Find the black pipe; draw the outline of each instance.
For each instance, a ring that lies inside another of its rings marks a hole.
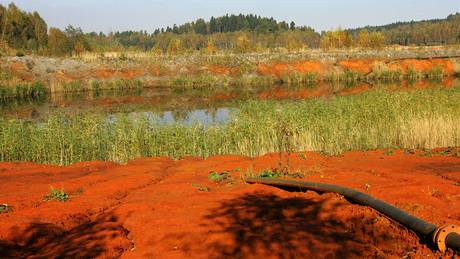
[[[297,191],[304,192],[308,190],[322,193],[331,192],[339,194],[343,196],[347,199],[358,204],[369,206],[409,229],[430,241],[437,230],[437,226],[431,223],[425,221],[387,203],[364,193],[355,190],[350,188],[335,185],[300,181],[265,178],[249,178],[244,180],[249,183],[255,183],[268,185],[284,189],[288,191]],[[460,252],[460,234],[452,233],[448,235],[446,242],[446,246],[456,251]]]
[[[448,235],[445,242],[447,247],[452,249],[455,251],[460,252],[460,235],[456,233],[452,233]]]

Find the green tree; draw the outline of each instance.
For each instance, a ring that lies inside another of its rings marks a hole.
[[[23,49],[36,50],[42,47],[46,46],[47,38],[47,26],[45,22],[38,13],[28,13],[19,9],[15,4],[12,3],[6,8],[0,4],[0,41],[6,41],[11,46],[17,49]]]
[[[359,32],[357,40],[359,46],[363,48],[367,48],[370,47],[370,34],[368,30],[366,29],[364,29]]]
[[[59,56],[63,56],[71,54],[73,49],[72,48],[72,44],[66,34],[57,28],[50,28],[49,32],[48,41],[48,45],[49,53],[52,55]]]
[[[351,34],[339,28],[338,30],[325,32],[321,38],[320,46],[324,49],[339,48],[344,48],[344,47],[348,48],[352,46],[353,44],[353,40]]]
[[[207,26],[206,22],[202,19],[198,19],[195,23],[195,32],[199,34],[206,35],[208,31],[207,30]]]
[[[37,42],[39,48],[40,47],[44,47],[47,45],[48,37],[48,28],[46,23],[37,12],[34,12],[31,18],[33,22],[34,30],[34,37]]]
[[[211,17],[210,22],[210,33],[214,33],[219,32],[218,24],[217,23],[217,19],[216,21],[215,17]]]
[[[7,10],[4,6],[0,4],[0,41],[3,41],[5,37],[6,27],[5,29],[7,22]]]
[[[286,42],[286,48],[290,51],[296,51],[302,48],[303,48],[303,44],[301,40],[297,37],[296,36],[295,32],[290,32],[287,37]]]
[[[69,47],[73,53],[77,54],[77,55],[85,51],[89,51],[90,49],[89,43],[86,38],[86,36],[83,32],[81,28],[77,27],[72,27],[74,26],[70,25],[66,27],[65,32],[66,35],[70,46]]]
[[[369,47],[375,49],[380,49],[384,47],[385,43],[385,38],[382,32],[371,32],[369,36]]]
[[[178,38],[173,38],[169,43],[167,51],[170,54],[179,54],[182,50],[182,43],[180,39]]]

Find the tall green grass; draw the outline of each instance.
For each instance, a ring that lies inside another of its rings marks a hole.
[[[47,121],[39,123],[0,119],[0,161],[29,161],[64,165],[76,162],[91,160],[106,160],[124,162],[134,158],[148,156],[166,156],[177,158],[188,155],[205,157],[220,154],[238,154],[255,156],[277,151],[280,142],[279,129],[280,121],[294,132],[290,138],[291,151],[319,151],[333,155],[350,150],[368,150],[386,148],[426,148],[460,146],[460,87],[449,89],[433,89],[404,92],[371,91],[360,95],[298,101],[253,101],[242,103],[229,124],[207,127],[201,126],[161,125],[148,118],[119,114],[110,119],[104,114],[82,114],[73,116],[59,115],[51,116]]]
[[[57,93],[55,92],[69,93],[91,91],[97,92],[102,91],[120,91],[132,89],[140,89],[146,86],[144,84],[141,80],[135,79],[115,79],[113,80],[76,80],[68,82],[52,82],[50,86],[50,92]]]
[[[28,83],[12,85],[4,84],[0,83],[0,102],[5,102],[9,101],[13,99],[32,99],[41,98],[45,96],[47,91],[45,87],[39,82],[33,83]]]

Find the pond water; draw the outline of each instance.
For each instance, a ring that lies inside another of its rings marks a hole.
[[[315,86],[295,87],[278,86],[260,87],[221,88],[209,89],[182,90],[166,88],[149,88],[140,90],[74,93],[76,94],[53,94],[39,100],[13,101],[6,103],[0,103],[0,116],[4,118],[38,121],[44,120],[51,114],[59,113],[72,114],[90,112],[95,112],[107,114],[108,118],[116,114],[124,113],[134,117],[144,116],[161,124],[170,124],[179,123],[185,125],[192,125],[198,123],[206,126],[227,123],[238,110],[238,108],[242,103],[252,100],[269,99],[278,100],[291,99],[295,100],[313,98],[329,98],[333,96],[342,96],[351,95],[382,88],[391,91],[407,91],[418,89],[441,87],[455,87],[460,86],[458,79],[441,82],[422,81],[414,83],[402,82],[398,83],[374,85],[363,83],[355,85],[325,84],[319,84]]]
[[[170,125],[179,124],[189,126],[200,124],[205,126],[209,126],[223,124],[227,123],[231,118],[232,111],[236,112],[238,110],[235,108],[212,108],[208,109],[200,109],[180,111],[174,111],[154,112],[150,111],[146,112],[131,112],[127,114],[131,120],[142,119],[146,119],[150,124]],[[109,115],[109,120],[114,121],[118,118],[113,114]]]

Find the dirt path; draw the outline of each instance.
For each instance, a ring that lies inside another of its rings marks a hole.
[[[12,205],[13,212],[0,215],[0,255],[7,258],[30,257],[81,257],[164,258],[235,258],[323,258],[328,257],[337,258],[352,257],[416,258],[441,256],[419,241],[415,235],[368,208],[352,204],[335,194],[289,193],[270,187],[246,184],[240,179],[243,174],[276,167],[279,157],[275,154],[252,159],[238,156],[213,157],[205,160],[189,157],[175,162],[167,158],[149,158],[136,160],[125,165],[103,162],[80,163],[69,167],[60,167],[22,163],[0,163],[0,202]],[[291,156],[291,171],[301,172],[307,181],[316,181],[349,186],[384,200],[435,224],[451,223],[460,224],[460,158],[448,154],[427,156],[396,151],[392,154],[381,151],[367,152],[351,152],[339,157],[324,157],[315,153],[297,154]],[[63,189],[71,195],[71,200],[64,203],[55,201],[45,202],[42,197],[49,192],[50,185]],[[207,178],[211,171],[223,172],[229,170],[233,179],[220,183],[214,183]]]

